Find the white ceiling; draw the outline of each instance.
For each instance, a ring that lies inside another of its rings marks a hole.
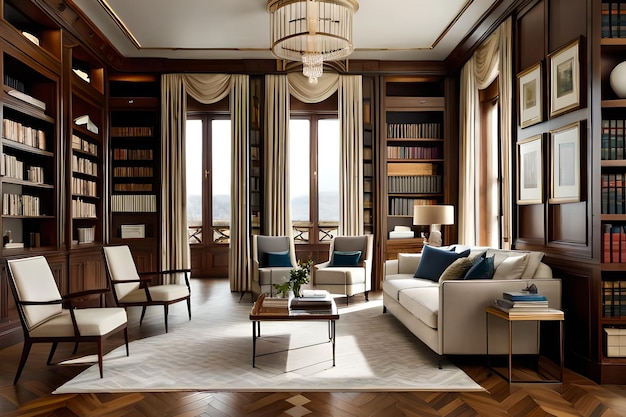
[[[95,24],[121,54],[127,57],[155,57],[175,59],[273,59],[270,49],[269,18],[264,0],[71,0]],[[349,59],[400,60],[444,60],[496,0],[358,0],[359,10],[355,13],[353,39],[356,49]],[[131,40],[128,34],[135,38],[139,48]]]

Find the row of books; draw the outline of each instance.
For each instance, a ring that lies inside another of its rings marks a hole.
[[[78,195],[82,195],[86,196],[95,197],[98,195],[97,190],[97,182],[75,177],[72,178],[72,182],[71,186],[72,194]]]
[[[46,136],[45,131],[24,125],[19,122],[5,118],[3,121],[3,137],[9,140],[33,147],[42,150],[46,150]]]
[[[76,155],[72,155],[72,171],[93,176],[97,176],[98,171],[98,167],[97,163],[85,158],[81,158]]]
[[[72,218],[93,218],[97,217],[97,211],[96,204],[83,201],[82,199],[72,199]]]
[[[118,137],[151,137],[153,134],[153,129],[154,128],[150,127],[127,126],[123,127],[111,127],[111,135]]]
[[[423,176],[388,176],[388,193],[442,193],[442,175],[425,175]]]
[[[387,138],[392,139],[426,138],[442,138],[442,124],[437,122],[433,122],[429,123],[387,123]]]
[[[540,294],[527,292],[528,291],[522,291],[518,292],[503,292],[502,296],[503,298],[495,300],[495,306],[511,314],[521,314],[535,312],[544,312],[549,310],[548,300],[545,296]]]
[[[387,146],[387,159],[439,159],[443,158],[441,146]]]
[[[621,160],[626,158],[625,145],[626,147],[625,134],[625,129],[626,121],[622,119],[602,119],[601,140],[601,156],[602,160]]]
[[[406,216],[413,216],[414,208],[414,204],[427,205],[432,205],[437,204],[437,200],[433,199],[416,199],[400,197],[394,197],[390,199],[389,215]]]
[[[36,196],[15,194],[7,193],[3,193],[3,215],[20,216],[41,216],[40,207],[40,198]]]
[[[153,160],[153,149],[131,149],[117,148],[113,150],[113,160]]]
[[[601,176],[601,214],[626,214],[626,172],[618,172],[616,173],[603,173]]]
[[[115,167],[113,170],[113,177],[144,177],[148,178],[153,177],[153,167],[138,167]]]
[[[626,281],[616,280],[618,281],[602,281],[602,308],[604,317],[626,317]]]
[[[626,38],[626,3],[622,3],[621,1],[610,1],[602,3],[601,12],[601,36],[604,38]]]
[[[608,223],[603,224],[602,243],[601,247],[602,255],[602,263],[619,263],[626,262],[626,226],[615,226]]]
[[[26,172],[26,180],[33,183],[42,184],[44,183],[44,168],[39,166],[30,166],[24,171],[24,162],[18,159],[13,155],[3,154],[3,174],[7,177],[24,180],[24,175]]]
[[[80,150],[84,152],[88,153],[94,156],[98,156],[98,146],[97,144],[73,134],[72,137],[72,149],[76,150]]]
[[[114,212],[156,212],[157,208],[157,204],[156,195],[148,194],[150,195],[135,194],[131,195],[111,195],[111,210]]]
[[[113,190],[116,192],[151,192],[153,188],[152,189],[152,184],[148,183],[118,183],[113,185]]]

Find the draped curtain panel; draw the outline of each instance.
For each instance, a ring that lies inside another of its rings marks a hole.
[[[501,221],[502,248],[509,248],[511,243],[512,229],[512,199],[513,194],[511,181],[512,159],[511,149],[512,133],[512,86],[511,21],[510,17],[476,50],[472,57],[463,67],[461,73],[460,112],[460,154],[459,215],[459,242],[469,245],[476,245],[478,237],[476,232],[479,226],[478,208],[475,204],[479,199],[475,193],[479,192],[475,182],[477,166],[473,163],[479,156],[477,152],[477,142],[480,130],[479,91],[489,86],[499,74],[503,75],[499,80],[499,93],[501,166],[503,211]]]
[[[339,100],[338,109],[340,125],[341,148],[340,187],[340,226],[339,233],[343,235],[358,235],[363,233],[363,199],[362,128],[363,124],[362,107],[362,76],[341,76],[337,74],[328,73],[318,80],[318,84],[312,84],[300,73],[291,73],[286,76],[282,75],[266,75],[266,101],[265,170],[265,224],[268,235],[292,235],[291,224],[289,186],[289,168],[288,127],[290,115],[290,94],[305,103],[316,103],[327,99],[337,91]]]
[[[162,232],[161,251],[162,267],[166,269],[189,268],[190,264],[189,246],[187,235],[185,144],[186,100],[187,94],[204,104],[215,103],[230,94],[232,155],[231,190],[231,232],[229,258],[229,275],[232,291],[249,291],[250,285],[249,203],[249,188],[248,179],[249,167],[248,148],[249,138],[248,131],[249,109],[249,77],[245,75],[203,74],[167,74],[162,77],[162,114],[171,116],[162,118]]]

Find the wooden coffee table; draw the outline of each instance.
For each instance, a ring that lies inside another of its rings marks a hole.
[[[256,353],[256,344],[257,340],[261,335],[261,322],[266,321],[328,321],[328,334],[332,349],[332,354],[333,366],[335,366],[335,339],[336,341],[335,323],[340,317],[333,299],[330,310],[304,310],[276,309],[274,308],[270,309],[262,307],[262,298],[259,298],[253,307],[250,313],[250,319],[252,323],[253,350],[252,361],[253,368],[255,367]]]

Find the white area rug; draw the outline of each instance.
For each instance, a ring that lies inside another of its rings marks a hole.
[[[336,323],[336,366],[332,367],[332,352],[328,337],[327,322],[262,322],[261,337],[257,343],[257,354],[267,354],[256,358],[256,368],[252,367],[252,326],[249,319],[250,303],[232,301],[232,308],[213,308],[210,302],[194,307],[191,321],[184,321],[185,309],[170,311],[170,333],[133,341],[130,345],[130,356],[126,357],[123,345],[106,355],[104,361],[104,378],[99,378],[98,367],[94,365],[57,389],[55,393],[115,392],[212,391],[253,391],[257,392],[280,391],[405,391],[410,390],[443,391],[482,391],[483,389],[461,370],[444,359],[442,369],[438,368],[439,357],[412,335],[390,314],[382,314],[382,301],[372,301],[340,309],[340,318]]]

